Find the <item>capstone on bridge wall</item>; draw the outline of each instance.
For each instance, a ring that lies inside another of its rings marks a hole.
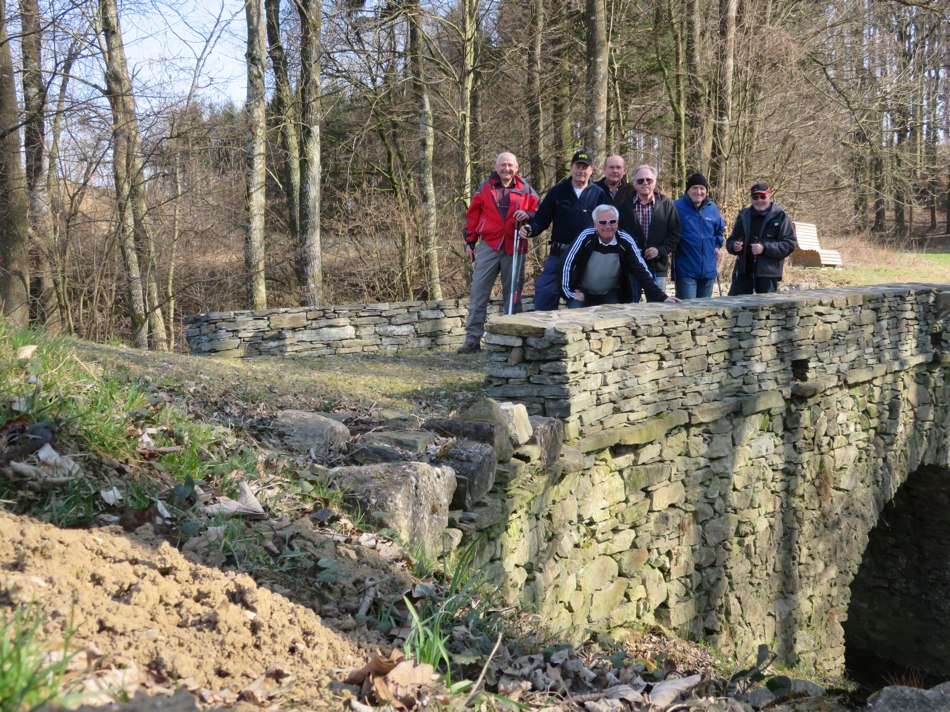
[[[771,643],[786,661],[821,671],[842,671],[850,585],[879,514],[909,475],[922,465],[948,466],[949,385],[945,380],[944,331],[950,285],[896,285],[701,301],[680,305],[629,305],[505,317],[489,327],[488,393],[497,399],[523,402],[533,414],[563,418],[568,440],[556,465],[546,468],[513,459],[494,495],[502,516],[486,538],[480,561],[502,577],[508,598],[536,611],[556,630],[606,629],[660,623],[687,637],[707,639],[727,653],[744,656],[762,642]]]

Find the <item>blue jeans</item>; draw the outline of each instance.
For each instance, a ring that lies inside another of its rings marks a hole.
[[[676,297],[685,300],[699,298],[709,298],[712,294],[715,278],[696,278],[681,276],[677,276],[675,282],[675,289]]]
[[[558,310],[562,293],[561,286],[564,263],[566,259],[569,245],[565,245],[559,256],[549,255],[545,262],[542,272],[536,280],[534,308],[538,311]]]
[[[770,293],[778,291],[778,278],[755,277],[748,274],[738,275],[734,274],[731,286],[729,292],[729,296]]]
[[[572,309],[596,306],[606,304],[619,304],[619,294],[618,290],[612,290],[604,294],[585,294],[585,300],[582,301],[574,299],[568,300],[568,308]]]

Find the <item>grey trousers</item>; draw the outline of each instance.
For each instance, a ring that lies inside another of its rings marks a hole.
[[[509,298],[513,256],[506,254],[503,249],[496,251],[483,241],[479,241],[476,248],[476,257],[471,286],[471,293],[468,316],[465,325],[467,341],[479,341],[484,334],[488,303],[492,289],[500,272],[502,280],[503,298],[502,313],[506,313]],[[522,312],[520,295],[524,277],[524,259],[525,255],[521,255],[519,261],[519,273],[517,277],[517,290],[519,297],[515,312]]]

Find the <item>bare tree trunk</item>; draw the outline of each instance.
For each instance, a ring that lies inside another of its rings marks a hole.
[[[167,295],[167,320],[168,324],[174,324],[176,305],[174,286],[174,280],[177,258],[177,249],[181,232],[181,209],[182,185],[181,156],[176,151],[173,168],[174,194],[172,222],[172,236],[167,256],[168,269],[166,278],[165,291]],[[175,349],[175,331],[172,327],[169,332],[168,347],[170,351]]]
[[[688,138],[686,124],[686,98],[685,43],[683,22],[678,13],[674,13],[668,0],[657,0],[654,10],[654,40],[656,60],[662,72],[674,122],[672,174],[670,178],[671,189],[675,194],[683,189],[686,178],[686,148]],[[662,27],[671,27],[674,44],[673,64],[672,71],[667,65],[664,51],[660,41]]]
[[[100,0],[102,29],[106,44],[106,89],[113,115],[115,150],[113,168],[120,207],[120,225],[123,230],[123,243],[129,238],[124,233],[131,226],[132,231],[131,240],[138,257],[134,268],[127,262],[126,267],[138,272],[145,316],[150,327],[153,347],[158,350],[167,349],[167,336],[157,282],[152,235],[148,220],[144,169],[137,116],[121,33],[115,0]],[[137,306],[133,300],[133,324],[137,319]],[[136,335],[136,343],[140,345],[141,337]],[[140,273],[144,264],[146,273]],[[123,221],[123,209],[127,214]]]
[[[927,111],[925,135],[925,162],[927,174],[926,189],[929,229],[932,233],[938,231],[937,208],[937,192],[939,187],[938,154],[939,129],[938,124],[938,94],[940,71],[932,65],[927,71]]]
[[[608,71],[608,61],[609,51],[606,27],[606,0],[586,0],[587,44],[587,126],[586,135],[587,149],[594,155],[596,160],[601,161],[605,158],[606,143]]]
[[[544,115],[542,109],[541,82],[542,68],[542,39],[544,31],[544,0],[530,0],[530,43],[529,62],[527,71],[528,95],[528,145],[527,156],[530,169],[530,180],[537,189],[545,189],[547,185],[543,156],[542,138],[544,134]]]
[[[136,249],[134,220],[132,216],[132,183],[130,154],[135,140],[135,124],[130,125],[125,115],[123,101],[131,101],[131,90],[123,91],[121,84],[122,71],[117,68],[118,63],[125,63],[124,47],[122,48],[115,5],[108,0],[102,0],[100,7],[103,33],[106,41],[106,77],[107,93],[113,116],[113,173],[117,197],[119,241],[127,276],[127,296],[129,304],[133,344],[142,349],[148,349],[148,335],[146,306],[138,253]]]
[[[27,185],[20,157],[19,119],[12,56],[6,22],[5,0],[0,0],[0,128],[2,139],[0,146],[0,297],[3,315],[15,326],[26,326],[29,322],[29,214]]]
[[[297,264],[297,276],[303,305],[318,306],[323,302],[320,207],[321,201],[321,103],[321,3],[314,0],[298,0],[297,7],[301,22],[301,72],[300,85],[301,107],[300,206],[299,254]]]
[[[49,149],[47,153],[46,186],[46,194],[51,197],[56,195],[56,168],[59,152],[59,145],[70,74],[73,65],[78,56],[82,44],[77,37],[71,42],[60,70],[62,74],[51,128]],[[69,234],[67,229],[60,229],[58,222],[54,220],[51,225],[51,232],[48,238],[52,262],[51,266],[58,310],[62,317],[65,329],[74,334],[76,325],[72,317],[72,312],[65,282],[65,251],[68,243],[64,236]],[[55,210],[55,202],[50,206]]]
[[[436,233],[436,205],[433,175],[434,133],[433,115],[428,86],[425,79],[424,70],[422,12],[416,0],[408,7],[410,58],[412,81],[417,102],[419,135],[419,176],[422,198],[421,233],[427,273],[427,283],[428,299],[441,299],[442,295]]]
[[[473,116],[473,99],[475,80],[475,67],[477,59],[477,44],[479,33],[478,20],[479,0],[461,0],[460,7],[462,16],[459,78],[460,84],[459,137],[459,188],[458,203],[463,214],[474,190],[473,179],[473,149],[472,138]]]
[[[686,155],[686,162],[695,171],[706,172],[709,160],[709,144],[705,138],[711,135],[709,129],[709,87],[706,78],[706,68],[702,66],[700,52],[703,23],[702,11],[705,6],[698,0],[687,0],[686,19],[686,115],[686,124],[688,133]]]
[[[288,73],[286,54],[280,35],[280,0],[265,0],[268,51],[273,69],[275,86],[272,108],[279,125],[280,144],[284,154],[281,164],[281,181],[288,208],[288,223],[290,232],[294,240],[300,240],[300,153],[298,131],[298,114]]]
[[[729,179],[728,169],[732,124],[732,102],[734,71],[737,0],[720,0],[720,22],[719,33],[720,49],[719,53],[720,63],[717,91],[718,108],[714,126],[710,176],[710,183],[717,187],[718,194],[725,200],[731,199],[733,187]]]
[[[33,254],[35,259],[33,304],[38,322],[51,332],[59,332],[63,325],[57,302],[49,256],[53,229],[53,223],[47,181],[47,163],[45,153],[45,119],[47,91],[42,73],[41,32],[37,0],[20,0],[22,35],[21,43],[23,67],[22,81],[25,116],[24,123],[24,150],[29,201],[30,222],[33,233]]]
[[[263,17],[262,0],[245,0],[247,27],[247,96],[246,100],[247,128],[245,206],[247,220],[245,242],[245,257],[247,304],[249,309],[258,310],[266,308],[265,255],[265,224],[266,130],[264,73],[265,69],[265,31]]]
[[[560,181],[568,175],[568,160],[577,147],[572,133],[571,116],[571,102],[572,98],[571,75],[576,69],[577,60],[573,55],[567,36],[570,11],[568,0],[550,0],[551,16],[546,24],[549,29],[548,36],[549,69],[544,79],[548,79],[548,93],[550,97],[550,106],[553,164],[552,174],[548,176],[550,184]],[[545,242],[536,240],[532,243],[542,247]],[[546,185],[538,188],[547,189],[551,185]]]

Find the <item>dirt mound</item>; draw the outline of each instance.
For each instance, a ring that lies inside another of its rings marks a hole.
[[[240,697],[259,704],[270,698],[291,708],[318,709],[340,708],[327,686],[338,671],[362,665],[367,654],[352,641],[324,626],[316,613],[258,585],[247,575],[224,572],[192,563],[167,543],[134,537],[117,529],[65,530],[0,511],[0,611],[35,600],[50,620],[44,635],[57,642],[70,625],[74,631],[73,647],[86,651],[76,659],[94,658],[107,687],[115,687],[117,670],[130,693],[142,685],[153,694],[185,685],[204,703],[229,705]]]

